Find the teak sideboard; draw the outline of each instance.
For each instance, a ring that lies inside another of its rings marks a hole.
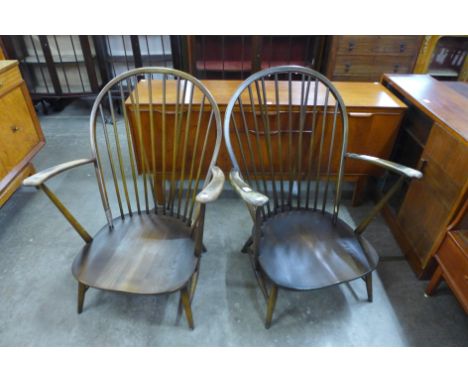
[[[385,215],[394,234],[413,268],[420,277],[430,276],[435,264],[433,257],[441,243],[448,227],[467,198],[468,182],[468,99],[459,92],[427,75],[384,75],[382,79],[383,84],[408,105],[409,109],[403,121],[393,154],[392,159],[406,165],[418,168],[424,173],[423,179],[405,184],[400,193],[385,211]]]
[[[333,82],[346,103],[349,120],[349,130],[348,151],[376,156],[382,158],[389,158],[402,119],[407,107],[379,83],[339,82]],[[382,171],[374,166],[354,161],[347,161],[345,169],[345,180],[356,183],[353,198],[353,204],[358,204],[362,199],[368,177],[381,175]],[[220,108],[223,115],[231,96],[242,82],[237,80],[204,80],[203,82],[212,94]],[[148,83],[143,79],[138,85],[139,112],[145,136],[145,140],[149,146],[149,110]],[[157,126],[161,121],[160,113],[162,100],[155,97],[161,93],[162,81],[153,80],[151,84],[154,97],[151,102],[154,118],[156,134],[161,134],[161,128]],[[167,94],[165,102],[166,112],[172,113],[172,117],[168,116],[166,120],[167,126],[174,125],[174,108],[177,90],[174,81],[166,80]],[[221,167],[223,171],[229,172],[231,168],[231,162],[223,143],[217,165]],[[134,118],[135,112],[130,96],[125,103],[130,115],[130,122],[135,132],[136,122]],[[293,105],[300,106],[300,84],[293,81]],[[284,91],[279,91],[280,103],[286,105],[288,101],[287,87],[285,84]],[[139,147],[138,139],[133,139],[138,159]],[[267,97],[275,98],[275,94],[269,94],[269,85],[267,80],[266,85]],[[197,121],[190,121],[190,129],[195,130]],[[319,98],[324,95],[324,90],[319,87]],[[150,147],[146,147],[145,152],[151,152]],[[167,137],[168,142],[172,139],[171,135]],[[181,126],[185,126],[184,120]]]
[[[31,161],[34,156],[41,148],[46,143],[33,105],[26,85],[20,74],[17,61],[2,60],[0,64],[0,208],[20,185],[23,179],[35,172]]]

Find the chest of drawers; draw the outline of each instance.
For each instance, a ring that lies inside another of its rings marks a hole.
[[[0,206],[2,206],[15,190],[21,185],[21,181],[35,171],[30,161],[45,143],[44,137],[26,86],[22,78],[16,61],[10,61],[2,60],[0,64]]]
[[[411,73],[413,69],[419,50],[421,42],[421,37],[417,36],[333,36],[328,54],[328,61],[326,73],[327,77],[339,81],[378,81],[383,73]]]

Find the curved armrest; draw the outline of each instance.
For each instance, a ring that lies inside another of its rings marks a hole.
[[[353,159],[356,159],[368,162],[374,164],[410,178],[414,178],[418,179],[422,178],[423,174],[419,171],[406,166],[405,166],[386,160],[371,156],[359,154],[351,153],[346,153],[346,157]]]
[[[240,175],[238,170],[233,169],[230,173],[230,179],[231,183],[237,192],[246,203],[252,206],[259,207],[265,205],[269,201],[268,197],[260,193],[255,191],[249,187],[247,183],[244,182]]]
[[[94,157],[89,159],[82,159],[66,162],[58,165],[41,171],[25,179],[22,184],[25,186],[34,187],[38,187],[44,183],[44,182],[58,174],[70,169],[86,164],[95,162]]]
[[[207,186],[202,189],[196,196],[196,201],[203,204],[215,201],[219,196],[222,191],[225,179],[224,174],[220,168],[215,166],[211,169],[212,177],[210,181]]]

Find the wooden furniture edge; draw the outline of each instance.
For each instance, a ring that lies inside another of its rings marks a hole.
[[[22,181],[28,177],[36,172],[34,167],[32,163],[28,163],[19,173],[17,173],[10,183],[6,185],[5,189],[0,193],[0,207],[2,207],[16,190],[21,187]]]

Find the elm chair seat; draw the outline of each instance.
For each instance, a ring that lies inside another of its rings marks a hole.
[[[260,240],[258,260],[267,277],[277,285],[287,289],[300,290],[312,290],[334,285],[363,277],[374,270],[378,262],[378,255],[372,246],[364,239],[355,234],[352,228],[341,220],[333,224],[331,215],[327,213],[323,214],[317,211],[292,211],[278,214],[267,220],[262,226],[262,236]]]
[[[179,220],[166,216],[151,214],[142,214],[131,217],[126,214],[125,219],[114,219],[114,228],[110,231],[106,225],[94,236],[93,241],[85,245],[79,253],[72,266],[72,273],[79,282],[91,287],[111,291],[142,294],[157,294],[174,292],[186,285],[194,272],[197,264],[197,258],[195,254],[195,241],[191,238],[189,227]]]

